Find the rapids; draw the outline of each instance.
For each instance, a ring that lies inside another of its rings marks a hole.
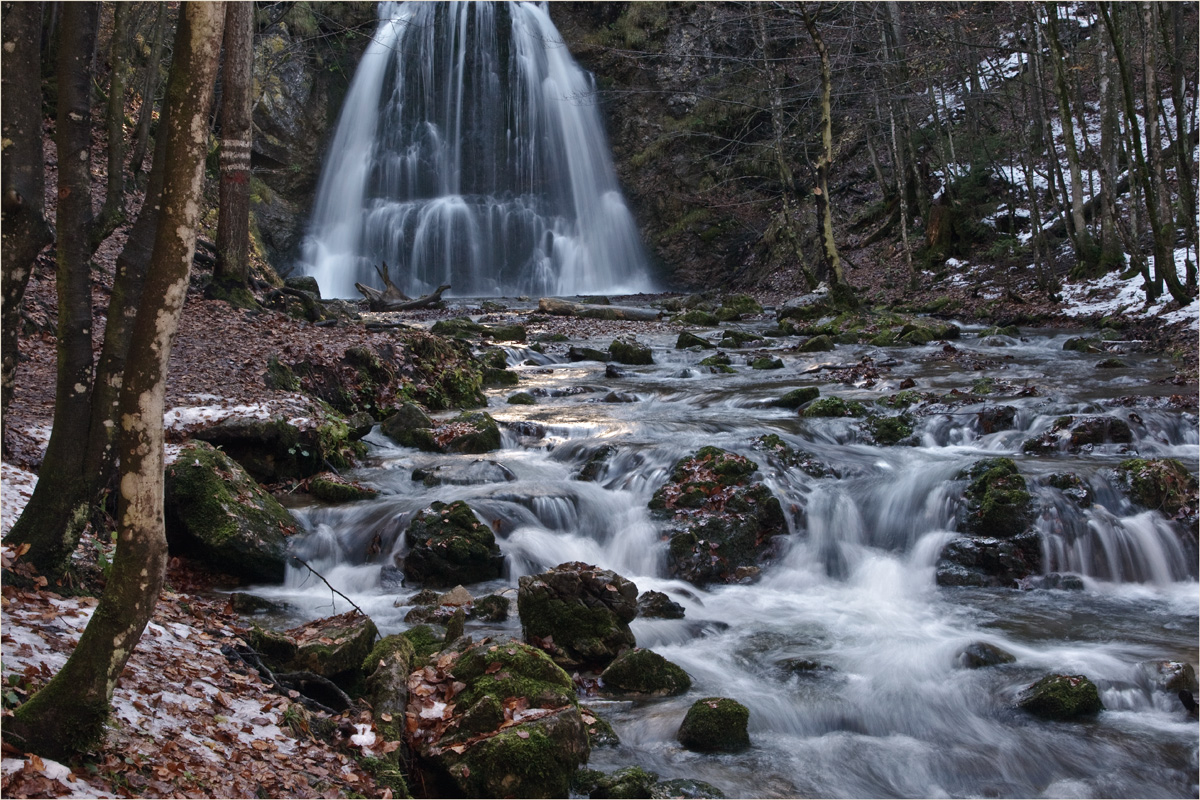
[[[831,353],[796,354],[787,338],[772,345],[786,368],[756,372],[733,350],[737,374],[711,374],[697,363],[708,353],[674,350],[675,333],[638,336],[654,348],[655,365],[621,368],[624,377],[606,378],[604,366],[511,347],[508,361],[538,405],[506,405],[507,390],[491,391],[487,410],[501,422],[543,425],[541,438],[506,430],[502,450],[482,457],[432,455],[394,445],[375,430],[368,462],[351,476],[382,491],[376,500],[341,506],[310,505],[294,509],[307,533],[298,551],[370,615],[385,635],[402,630],[413,586],[402,586],[392,558],[405,552],[402,533],[410,516],[433,501],[466,500],[481,519],[496,526],[508,573],[503,580],[468,587],[475,596],[516,587],[518,577],[575,559],[615,570],[645,589],[664,591],[687,609],[682,620],[635,619],[636,640],[686,669],[695,683],[686,696],[637,702],[595,702],[622,739],[618,748],[593,750],[590,767],[606,770],[637,764],[668,778],[702,778],[732,797],[1196,797],[1198,728],[1173,695],[1153,689],[1137,664],[1155,658],[1197,663],[1198,594],[1195,532],[1129,503],[1113,484],[1112,467],[1130,455],[1177,458],[1195,470],[1200,450],[1195,412],[1170,410],[1170,365],[1156,355],[1124,354],[1125,369],[1095,370],[1096,357],[1061,350],[1068,333],[1049,330],[981,339],[969,324],[954,346],[969,359],[940,360],[941,344],[896,349],[844,344]],[[648,514],[647,503],[680,457],[710,443],[751,457],[784,507],[792,533],[756,583],[700,589],[667,576],[661,525]],[[1083,590],[943,588],[935,584],[935,561],[952,536],[964,484],[956,473],[982,457],[1013,457],[1036,497],[1047,570],[1080,576]],[[765,403],[800,385],[866,402],[893,395],[904,378],[937,395],[970,387],[984,374],[1010,387],[1035,386],[1033,395],[1001,389],[990,402],[1016,406],[1015,429],[984,434],[975,416],[984,403],[938,406],[918,417],[915,446],[880,447],[867,442],[853,419],[808,419]],[[711,694],[732,697],[749,707],[752,748],[737,755],[704,755],[684,750],[673,737],[690,703]],[[1091,722],[1044,722],[1014,709],[1016,694],[1049,671],[1085,674],[1098,684],[1106,710]],[[1100,445],[1078,454],[1027,455],[1021,445],[1067,413],[1131,417],[1132,444]],[[254,590],[287,602],[298,618],[316,618],[348,609],[319,582],[294,569],[285,585]],[[773,466],[751,440],[771,432],[831,465],[841,476],[818,478]],[[1091,509],[1064,502],[1039,479],[1066,469],[1081,476],[1096,497]],[[972,670],[960,667],[959,652],[978,640],[994,644],[1017,656],[1013,664]],[[823,364],[855,364],[871,356],[882,373],[876,385],[831,383]],[[617,448],[596,482],[574,479],[590,455],[605,444]],[[467,623],[468,635],[521,634],[514,616],[502,624]],[[439,475],[440,486],[411,479],[414,467]],[[602,403],[609,390],[635,395],[637,402]],[[990,363],[983,373],[964,366],[972,358]],[[604,349],[608,338],[570,342]],[[383,553],[368,558],[368,545],[377,538]],[[788,669],[799,658],[816,668]]]

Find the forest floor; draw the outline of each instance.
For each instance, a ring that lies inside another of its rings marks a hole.
[[[173,558],[155,617],[130,661],[114,695],[114,722],[101,748],[64,766],[4,747],[0,793],[7,797],[246,797],[391,796],[371,775],[362,745],[350,737],[361,720],[348,714],[334,720],[337,733],[321,739],[311,733],[308,714],[294,699],[276,693],[255,672],[239,672],[220,651],[246,630],[212,588],[217,578],[200,574]],[[307,351],[341,352],[351,346],[386,341],[388,332],[368,332],[360,322],[320,327],[272,311],[248,312],[202,298],[193,282],[171,361],[167,405],[173,440],[184,438],[187,426],[236,412],[303,415],[306,403],[299,395],[268,389],[262,381],[268,358],[277,353],[299,361]],[[1062,303],[1009,281],[1011,277],[963,268],[938,280],[924,273],[919,291],[893,290],[891,300],[912,308],[948,296],[957,303],[951,318],[975,324],[1020,319],[1025,326],[1077,328],[1095,324],[1102,316],[1121,316],[1127,336],[1172,360],[1180,393],[1196,395],[1198,307],[1161,302],[1146,308],[1135,281],[1106,280],[1062,287]],[[53,408],[55,360],[53,261],[44,254],[29,285],[16,395],[8,415],[0,526],[6,533],[31,492],[50,430]],[[73,596],[71,587],[46,585],[34,590],[3,587],[3,704],[6,711],[41,685],[62,665],[95,606],[94,598]],[[573,338],[675,330],[668,322],[612,322],[559,317],[531,326],[530,333],[562,333]],[[803,292],[789,276],[775,276],[754,292],[765,306],[776,306]],[[452,299],[449,308],[407,313],[405,322],[425,327],[436,319],[484,313],[482,308]],[[112,255],[100,254],[95,293],[97,350],[102,336]],[[860,286],[906,285],[902,276],[877,268],[850,270],[850,279]],[[97,560],[96,542],[89,536],[79,545],[83,559]]]

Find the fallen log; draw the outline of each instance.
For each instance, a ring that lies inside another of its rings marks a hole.
[[[577,303],[556,298],[543,297],[539,301],[538,311],[561,316],[572,316],[599,319],[635,321],[657,321],[662,313],[655,309],[607,305],[597,305]]]
[[[435,292],[416,299],[389,297],[387,292],[378,290],[359,283],[354,284],[358,290],[368,300],[368,307],[371,311],[384,312],[404,311],[433,306],[440,302],[442,293],[449,289],[451,285],[441,285]]]

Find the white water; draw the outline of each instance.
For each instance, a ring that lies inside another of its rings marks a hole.
[[[596,703],[622,739],[619,748],[593,751],[590,766],[607,771],[636,763],[663,776],[705,779],[733,797],[1099,797],[1194,797],[1197,793],[1197,729],[1173,695],[1152,689],[1137,664],[1153,658],[1197,662],[1198,594],[1195,535],[1159,514],[1135,508],[1114,488],[1110,469],[1131,453],[1177,457],[1194,468],[1200,455],[1195,414],[1140,405],[1131,410],[1102,400],[1121,394],[1151,400],[1172,390],[1156,382],[1170,372],[1152,358],[1129,353],[1119,374],[1094,370],[1096,358],[1062,351],[1063,335],[1040,331],[995,348],[969,335],[954,345],[980,359],[1013,355],[985,375],[1041,390],[1035,396],[991,399],[1017,408],[1017,429],[984,435],[974,418],[983,403],[949,406],[918,418],[919,447],[880,447],[867,443],[853,420],[807,420],[761,402],[804,384],[863,402],[887,397],[909,376],[926,392],[968,387],[982,375],[937,359],[941,346],[889,349],[842,345],[833,353],[800,355],[775,345],[785,370],[751,371],[735,351],[736,375],[709,375],[696,363],[707,354],[673,350],[674,334],[643,338],[655,347],[655,366],[626,367],[627,377],[607,380],[599,362],[519,366],[530,350],[509,351],[523,390],[592,386],[595,392],[542,398],[536,406],[507,406],[507,391],[492,393],[488,411],[503,422],[538,422],[547,435],[536,441],[506,431],[503,450],[484,457],[432,455],[396,446],[374,433],[371,463],[353,476],[383,491],[376,501],[297,511],[310,534],[300,547],[328,579],[367,611],[385,634],[402,630],[414,586],[400,586],[392,565],[410,515],[433,501],[466,500],[483,521],[496,525],[508,568],[504,579],[468,587],[476,596],[515,587],[518,577],[579,559],[618,571],[644,590],[662,590],[687,609],[683,620],[634,619],[636,640],[682,666],[695,681],[687,696],[649,701]],[[759,463],[762,477],[780,498],[791,532],[757,584],[700,588],[668,576],[661,523],[651,518],[646,505],[677,459],[709,443],[742,453]],[[955,476],[979,458],[1013,456],[1038,500],[1047,571],[1076,573],[1084,583],[1083,591],[939,588],[934,579],[938,552],[953,537],[963,485]],[[691,702],[712,694],[732,697],[750,707],[751,750],[735,755],[703,755],[683,750],[674,735]],[[1107,710],[1092,721],[1048,724],[1014,709],[1017,693],[1047,672],[1084,673],[1097,683]],[[1067,413],[1129,417],[1135,441],[1069,455],[1029,456],[1020,446]],[[297,616],[312,619],[348,609],[319,582],[295,571],[286,585],[255,590],[291,602]],[[817,478],[777,466],[750,445],[754,436],[773,432],[831,465],[842,477]],[[807,369],[821,363],[856,364],[865,355],[895,363],[874,387],[838,385]],[[1075,471],[1092,487],[1096,503],[1083,510],[1043,483],[1044,475]],[[958,654],[973,641],[993,643],[1017,657],[1013,665],[964,670]],[[605,443],[618,447],[597,483],[573,479],[592,451]],[[497,625],[467,624],[470,635],[521,634],[518,621]],[[412,470],[438,468],[453,481],[431,488],[411,479]],[[609,389],[638,395],[637,404],[599,403]],[[820,669],[789,672],[788,659],[813,660]],[[383,554],[368,560],[366,546],[378,534]]]
[[[322,174],[309,233],[303,244],[299,271],[315,277],[325,297],[357,297],[355,281],[383,288],[373,268],[386,262],[393,282],[413,297],[449,283],[451,295],[634,293],[653,290],[636,226],[618,187],[591,78],[574,62],[543,6],[531,3],[456,3],[409,2],[380,4],[381,23],[354,76]]]

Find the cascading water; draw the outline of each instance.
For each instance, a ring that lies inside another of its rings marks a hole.
[[[380,286],[375,267],[387,263],[393,282],[414,297],[448,283],[454,296],[545,294],[634,293],[652,290],[647,261],[635,224],[618,187],[590,77],[573,61],[544,7],[531,3],[381,3],[379,28],[363,56],[345,102],[320,181],[310,231],[303,244],[299,270],[315,277],[325,296],[356,297],[355,282]]]
[[[736,797],[1083,797],[1116,796],[1196,797],[1198,731],[1173,694],[1153,688],[1141,663],[1161,659],[1198,662],[1196,533],[1158,512],[1136,508],[1117,488],[1112,469],[1131,455],[1177,458],[1194,470],[1200,450],[1194,406],[1171,404],[1167,368],[1153,357],[1127,353],[1121,370],[1096,371],[1094,357],[1061,350],[1066,335],[1031,331],[1021,338],[965,336],[954,343],[962,361],[939,360],[943,347],[882,348],[840,344],[834,353],[799,354],[787,344],[768,346],[786,368],[763,373],[738,364],[735,374],[714,374],[698,364],[707,353],[674,350],[674,330],[638,335],[654,348],[655,363],[610,378],[602,362],[567,363],[560,355],[569,344],[604,347],[600,338],[548,346],[548,355],[513,346],[508,361],[538,405],[509,405],[500,391],[490,396],[488,411],[507,427],[501,450],[484,456],[422,454],[371,433],[372,456],[351,476],[381,490],[375,501],[296,509],[306,531],[299,553],[373,618],[384,634],[404,630],[415,586],[402,585],[395,558],[406,555],[403,533],[414,513],[435,501],[464,500],[496,533],[507,563],[505,578],[467,587],[475,595],[514,591],[518,578],[575,559],[617,571],[645,590],[663,591],[687,610],[684,619],[634,619],[636,640],[686,669],[694,683],[687,695],[631,703],[590,700],[621,736],[618,748],[592,750],[589,767],[605,771],[636,764],[665,778],[697,777]],[[712,444],[753,458],[786,511],[789,531],[757,583],[701,588],[669,576],[662,525],[646,507],[679,458]],[[955,537],[965,467],[998,454],[1014,458],[1035,496],[1046,572],[1073,573],[1082,589],[939,588],[934,577],[940,551]],[[914,445],[878,447],[852,418],[807,419],[768,403],[798,385],[865,402],[884,401],[908,377],[939,398],[980,378],[967,363],[989,361],[1009,386],[1039,389],[942,404],[915,415]],[[734,755],[702,755],[682,749],[674,735],[692,701],[714,695],[733,697],[750,709],[751,750]],[[1096,682],[1107,710],[1090,722],[1037,721],[1013,708],[1018,692],[1048,672],[1086,675]],[[1128,419],[1131,442],[1033,455],[1022,446],[1068,414]],[[255,589],[292,605],[291,621],[349,610],[321,582],[296,569],[284,586]],[[807,451],[832,470],[817,476],[786,466],[752,444],[766,432]],[[884,371],[877,383],[830,383],[823,365],[858,365],[868,355]],[[964,669],[961,652],[980,641],[1014,655],[1014,663],[982,669]],[[1091,505],[1071,501],[1048,476],[1073,471],[1090,491]],[[977,419],[983,407],[1012,405],[1013,428],[986,432]],[[515,617],[504,623],[467,622],[467,635],[522,635]],[[584,465],[604,445],[615,448],[593,482],[576,479]],[[601,402],[609,390],[637,397],[637,403]]]

